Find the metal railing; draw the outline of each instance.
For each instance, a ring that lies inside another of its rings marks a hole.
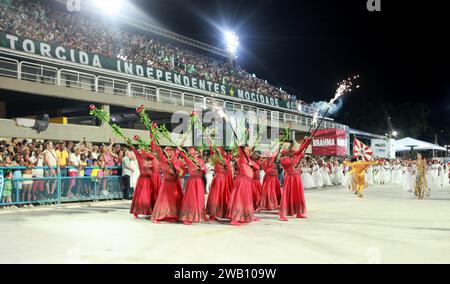
[[[22,167],[0,167],[0,206],[42,205],[45,204],[59,204],[69,202],[92,201],[122,199],[123,195],[122,191],[123,187],[121,176],[105,173],[107,172],[111,173],[122,169],[118,167],[111,167],[103,168],[87,167],[83,169],[83,176],[78,172],[71,171],[76,175],[70,174],[70,167],[59,170],[55,168],[56,175],[52,175],[48,167],[32,167],[33,174],[27,175],[22,172],[28,168]],[[12,172],[12,179],[4,178],[7,172]],[[91,173],[98,169],[104,173],[95,175]]]
[[[193,108],[211,108],[215,105],[231,111],[253,111],[258,114],[262,113],[270,119],[274,119],[281,123],[291,123],[295,126],[310,127],[312,119],[309,117],[298,115],[287,112],[282,112],[234,102],[235,101],[225,101],[217,98],[197,95],[193,94],[145,84],[104,76],[100,76],[88,73],[65,69],[59,69],[55,67],[23,61],[19,61],[4,57],[0,57],[0,76],[64,87],[72,88],[127,97],[140,98],[161,103]],[[347,126],[325,120],[322,128],[334,128],[348,130]],[[302,105],[302,109],[309,114],[316,110],[308,106]]]

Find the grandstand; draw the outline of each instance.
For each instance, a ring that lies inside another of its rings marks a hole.
[[[144,128],[135,114],[135,106],[144,105],[150,112],[150,117],[160,123],[171,124],[171,117],[174,112],[183,110],[189,113],[194,108],[207,109],[217,105],[227,110],[254,111],[258,117],[267,117],[269,121],[274,119],[283,129],[291,122],[294,137],[301,138],[310,127],[315,109],[265,81],[221,58],[220,49],[212,47],[208,56],[208,45],[145,24],[133,34],[128,31],[114,30],[103,23],[95,21],[95,15],[84,13],[71,14],[61,8],[57,1],[32,1],[12,0],[0,2],[0,137],[12,137],[78,141],[84,137],[93,142],[107,142],[112,136],[111,131],[88,116],[88,107],[92,102],[110,111],[115,121],[125,128],[129,135]],[[44,113],[49,114],[51,121],[47,131],[38,133],[29,128],[18,127],[12,119],[16,117],[33,117]],[[349,130],[346,126],[327,119],[322,127]]]

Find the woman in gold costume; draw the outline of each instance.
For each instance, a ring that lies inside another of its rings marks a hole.
[[[429,196],[429,192],[426,178],[427,168],[426,160],[422,158],[422,154],[418,154],[417,157],[417,161],[415,162],[417,169],[416,173],[415,190],[415,196],[417,196],[419,200],[423,200],[425,196]]]

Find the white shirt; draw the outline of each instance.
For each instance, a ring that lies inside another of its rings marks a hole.
[[[100,153],[94,152],[90,153],[92,154],[92,158],[96,160],[98,160],[99,154]]]
[[[36,158],[35,156],[30,157],[30,161],[34,164],[36,164],[36,167],[43,167],[43,161],[44,159],[42,155],[40,155]],[[33,169],[33,176],[39,178],[44,176],[44,170],[42,169]],[[37,165],[36,163],[37,161]]]
[[[77,167],[79,166],[80,162],[80,156],[78,156],[74,153],[71,153],[69,157],[69,160],[70,166]],[[77,169],[71,168],[70,167],[69,171],[77,171]]]
[[[54,167],[58,166],[57,165],[57,160],[55,150],[51,149],[53,150],[45,150],[43,153],[44,157],[47,157],[49,166]]]

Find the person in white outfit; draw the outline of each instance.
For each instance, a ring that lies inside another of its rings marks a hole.
[[[414,190],[416,175],[416,168],[414,164],[409,164],[405,166],[405,171],[403,187],[404,191],[412,193]]]
[[[332,186],[332,184],[330,176],[330,170],[328,166],[325,162],[323,162],[321,167],[321,171],[323,183],[324,186]]]
[[[132,151],[130,151],[128,152],[131,163],[130,161],[130,164],[132,173],[130,177],[130,189],[131,187],[133,191],[133,193],[136,186],[138,179],[140,175],[139,165],[138,164],[137,159],[135,155]]]
[[[344,168],[342,164],[341,164],[337,161],[335,161],[334,164],[332,172],[332,183],[335,185],[342,186],[344,181]]]
[[[398,161],[394,161],[392,166],[391,177],[391,183],[397,185],[401,185],[402,183],[402,168],[399,162]]]
[[[375,165],[374,167],[373,165],[373,170],[374,184],[379,184],[377,185],[381,184],[380,179],[380,173],[381,165]]]
[[[366,183],[366,185],[371,186],[375,185],[374,184],[374,183],[373,166],[369,166],[366,171],[365,179]]]
[[[315,184],[311,174],[312,170],[311,169],[308,165],[306,161],[304,160],[302,163],[302,180],[304,188],[307,189],[315,188],[317,187],[316,184]]]
[[[441,176],[441,183],[442,187],[446,187],[450,184],[449,177],[449,168],[448,164],[443,163],[442,167],[443,169],[443,174]]]
[[[206,188],[205,186],[206,193],[210,194],[209,193],[211,188],[212,182],[214,175],[214,168],[212,164],[210,158],[205,165],[205,166],[207,169],[207,171],[205,175],[206,183]]]
[[[314,160],[312,170],[312,175],[315,185],[320,188],[324,185],[321,171],[319,166],[316,160],[315,162]]]
[[[430,189],[435,189],[440,187],[439,168],[437,161],[433,161],[433,163],[428,168],[428,185]]]
[[[351,190],[352,180],[352,175],[350,174],[351,170],[352,169],[348,166],[345,166],[344,170],[345,172],[343,183],[344,188],[347,189]]]
[[[385,162],[380,168],[378,178],[379,176],[379,181],[380,185],[384,185],[389,183],[390,179],[389,173],[390,171],[390,166],[388,162]]]

